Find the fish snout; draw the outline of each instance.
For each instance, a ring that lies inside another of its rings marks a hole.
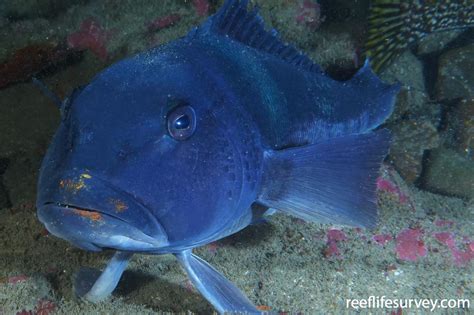
[[[67,240],[82,248],[95,251],[105,248],[112,248],[120,250],[137,251],[153,251],[168,245],[168,238],[162,226],[153,215],[152,211],[131,194],[111,183],[88,171],[73,171],[64,173],[60,177],[41,180],[38,186],[38,195],[37,206],[39,219],[53,235]]]

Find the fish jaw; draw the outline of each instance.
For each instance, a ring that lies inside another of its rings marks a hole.
[[[63,171],[59,176],[49,178],[42,176],[39,180],[37,206],[39,219],[52,234],[71,242],[83,249],[94,251],[99,251],[104,248],[109,248],[126,251],[145,252],[155,251],[169,245],[167,233],[149,209],[131,194],[101,178],[92,172],[81,170]]]
[[[160,237],[152,237],[144,233],[135,227],[120,219],[98,211],[83,209],[67,205],[50,203],[44,205],[38,209],[38,218],[45,226],[50,233],[60,238],[67,240],[79,247],[91,251],[99,251],[105,248],[110,248],[123,251],[142,252],[156,251],[160,248],[169,245],[165,234]]]

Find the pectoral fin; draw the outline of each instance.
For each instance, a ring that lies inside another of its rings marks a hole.
[[[106,299],[113,291],[116,287],[133,253],[117,251],[114,255],[102,273],[95,269],[87,268],[83,268],[76,274],[74,286],[76,295],[88,301],[95,303]]]
[[[192,254],[191,250],[187,250],[175,255],[181,265],[186,271],[193,284],[200,292],[213,306],[219,313],[228,313],[261,314],[258,310],[246,296],[234,285],[208,263],[197,256]]]

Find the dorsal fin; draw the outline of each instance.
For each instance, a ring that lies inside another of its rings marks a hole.
[[[250,6],[248,0],[227,0],[222,8],[202,25],[189,33],[186,40],[199,42],[194,46],[200,51],[210,45],[211,57],[214,61],[206,64],[207,68],[213,65],[214,69],[235,69],[231,74],[227,73],[228,80],[239,94],[244,105],[256,122],[266,143],[273,149],[279,149],[316,143],[322,140],[349,135],[368,133],[383,123],[392,112],[399,87],[383,83],[372,71],[368,62],[348,81],[336,81],[329,77],[306,56],[293,47],[280,40],[274,30],[265,30],[265,26],[256,6]],[[238,44],[242,44],[250,48],[241,53]],[[249,90],[249,85],[242,85],[240,81],[253,82]],[[260,106],[253,106],[256,102]]]
[[[387,84],[381,81],[375,74],[371,68],[369,59],[366,59],[364,66],[349,80],[341,83],[342,87],[339,85],[332,86],[331,91],[334,95],[338,95],[333,101],[332,106],[337,109],[337,115],[331,114],[329,118],[321,109],[318,116],[305,121],[304,119],[301,124],[295,124],[295,129],[291,132],[289,144],[300,144],[314,143],[322,139],[328,139],[353,134],[361,134],[368,133],[382,124],[392,113],[394,109],[396,97],[400,89],[400,84]]]
[[[259,13],[259,7],[256,5],[249,9],[248,0],[226,0],[223,6],[201,26],[189,34],[216,34],[228,37],[245,45],[275,56],[299,68],[310,71],[322,72],[321,68],[310,60],[306,55],[291,45],[282,41],[279,37],[277,31],[273,29],[266,31],[263,19]]]

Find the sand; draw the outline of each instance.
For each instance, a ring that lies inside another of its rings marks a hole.
[[[387,160],[381,172],[381,177],[390,187],[379,190],[380,221],[375,231],[309,223],[280,214],[218,242],[196,249],[196,253],[214,266],[246,293],[255,304],[277,312],[313,314],[337,314],[348,312],[346,299],[368,299],[371,295],[393,299],[469,299],[472,303],[474,286],[472,257],[460,262],[453,253],[472,253],[474,202],[469,200],[430,193],[405,182]],[[104,302],[94,304],[78,300],[74,295],[72,288],[74,274],[81,267],[103,268],[113,252],[90,253],[73,247],[68,243],[48,234],[36,217],[35,202],[37,171],[52,134],[57,126],[59,116],[54,105],[28,81],[0,90],[0,156],[8,160],[8,167],[1,177],[8,195],[8,206],[0,210],[0,314],[131,314],[152,314],[166,312],[207,314],[214,310],[193,287],[172,255],[157,256],[135,255],[112,297]],[[41,40],[49,30],[57,39],[77,30],[81,21],[91,15],[100,17],[107,29],[115,32],[108,43],[109,59],[102,61],[88,51],[81,61],[44,77],[44,81],[63,97],[75,87],[88,81],[98,71],[114,61],[152,45],[166,42],[184,34],[192,25],[196,25],[205,18],[197,17],[189,3],[171,0],[162,2],[130,1],[90,3],[75,2],[68,10],[54,17],[32,19],[22,22],[36,31],[29,36],[28,29],[13,41],[5,28],[1,33],[2,55],[35,40]],[[354,47],[360,39],[348,30],[351,23],[363,21],[364,3],[352,2],[348,5],[353,18],[330,22],[318,33],[294,22],[294,9],[285,7],[287,1],[263,2],[263,14],[269,23],[282,30],[282,35],[307,50],[312,57],[324,66],[351,63]],[[420,255],[413,261],[405,259],[403,246],[397,248],[397,235],[408,229],[416,231],[421,236],[414,249]],[[179,12],[183,17],[177,25],[152,34],[146,33],[145,22],[172,12]],[[452,232],[457,252],[437,239],[437,233]],[[330,230],[342,231],[340,241],[327,241]],[[398,309],[371,309],[370,313],[398,314]],[[389,239],[383,246],[373,239],[374,235],[382,235]],[[415,308],[402,311],[409,314],[417,312]],[[443,309],[436,309],[435,313],[443,313]],[[457,311],[470,313],[467,309]]]

